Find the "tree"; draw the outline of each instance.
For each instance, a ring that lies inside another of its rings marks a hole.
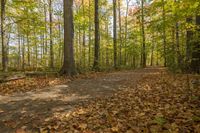
[[[188,70],[189,68],[189,66],[191,58],[191,46],[193,45],[192,42],[193,36],[193,32],[191,28],[190,27],[187,29],[186,36],[186,62],[185,62],[187,66],[186,67]],[[193,21],[192,17],[187,17],[186,20],[187,24],[190,25],[191,25]]]
[[[142,20],[141,24],[142,36],[142,66],[143,68],[146,67],[146,45],[145,38],[146,40],[145,35],[145,31],[144,27],[145,29],[144,24],[144,0],[141,0],[141,22]]]
[[[122,30],[121,17],[121,0],[118,0],[118,14],[119,28],[119,65],[123,64],[122,63]]]
[[[155,1],[145,0],[114,0],[110,1],[106,0],[73,0],[72,22],[75,29],[64,27],[62,18],[63,16],[63,4],[62,0],[41,0],[37,1],[33,0],[24,1],[1,0],[0,10],[1,18],[0,32],[1,32],[0,40],[2,47],[2,64],[4,71],[8,68],[16,70],[16,69],[29,70],[49,70],[49,68],[60,69],[66,69],[66,64],[64,68],[64,50],[65,48],[65,57],[69,58],[69,62],[77,62],[73,66],[78,71],[82,72],[92,69],[96,71],[113,68],[120,66],[133,68],[138,67],[145,67],[147,64],[152,65],[157,63],[159,65],[163,64],[173,70],[178,71],[188,69],[192,70],[195,65],[195,60],[198,60],[198,43],[197,30],[198,24],[194,23],[196,15],[199,15],[199,2],[192,0],[159,0]],[[75,51],[73,58],[71,52],[74,44]],[[70,18],[68,13],[68,17],[64,22],[69,24]],[[65,31],[65,40],[64,37],[64,29]],[[70,67],[69,63],[65,63]],[[8,55],[9,57],[9,65],[8,62]],[[73,31],[75,36],[73,37]]]
[[[176,11],[174,15],[175,17],[175,29],[176,43],[176,50],[177,56],[178,68],[182,68],[182,64],[183,66],[182,61],[182,60],[180,48],[180,38],[179,31],[180,33],[179,29],[179,25],[177,12]],[[175,5],[177,3],[179,2],[176,0],[174,0]],[[176,8],[178,8],[177,6]]]
[[[165,13],[166,15],[165,10],[165,2],[166,1],[162,0],[162,12],[163,26],[163,44],[164,58],[164,66],[166,67],[167,66],[166,55],[167,55],[166,52],[166,25],[165,27],[166,23],[165,25],[166,21],[166,18]]]
[[[74,55],[73,42],[74,36],[74,32],[73,15],[73,0],[64,0],[64,60],[63,65],[60,72],[62,75],[66,74],[64,75],[72,76],[76,74],[75,64]]]
[[[50,27],[49,25],[50,37],[50,68],[53,69],[54,67],[54,58],[53,45],[52,30],[52,22],[53,24],[52,19],[52,0],[49,0],[49,21]]]
[[[1,34],[2,50],[2,67],[4,72],[7,72],[8,70],[8,47],[6,42],[5,33],[5,12],[6,0],[1,0]]]
[[[92,36],[91,33],[92,29],[92,25],[93,21],[91,19],[91,0],[89,0],[88,3],[89,8],[88,12],[89,12],[88,18],[89,24],[88,29],[89,31],[88,40],[89,38],[88,42],[89,40],[88,49],[88,65],[90,68],[91,58],[91,42],[92,38],[91,40]]]
[[[94,55],[94,59],[93,70],[98,71],[99,71],[100,67],[99,69],[99,58],[100,54],[99,56],[100,50],[100,45],[99,30],[99,0],[95,0],[95,17],[94,21],[95,25],[95,44]]]
[[[126,0],[126,9],[125,22],[125,34],[124,41],[125,39],[124,43],[125,47],[124,59],[124,63],[126,66],[127,62],[127,46],[128,40],[127,42],[128,30],[128,19],[129,7],[129,3],[132,1],[130,0]]]
[[[113,43],[114,57],[114,67],[116,70],[117,66],[117,22],[116,18],[117,20],[116,11],[116,0],[113,0]]]
[[[200,23],[200,15],[196,15],[196,26],[197,26],[195,39],[193,48],[192,53],[192,60],[191,65],[192,71],[196,73],[200,73],[200,27],[199,29]]]

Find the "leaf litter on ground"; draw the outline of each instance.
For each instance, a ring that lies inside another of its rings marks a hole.
[[[38,118],[39,123],[32,121],[33,128],[29,129],[25,126],[16,129],[16,132],[22,132],[27,133],[31,132],[48,133],[95,133],[107,133],[111,132],[118,133],[138,133],[142,132],[147,133],[188,133],[192,132],[196,133],[200,133],[200,85],[198,84],[200,79],[198,75],[184,75],[182,74],[176,75],[164,72],[163,73],[149,74],[140,80],[137,84],[138,85],[127,83],[127,87],[121,89],[111,97],[91,99],[75,106],[75,109],[67,112],[56,112],[50,117],[43,119],[43,117]],[[39,85],[38,89],[42,87],[43,83],[45,86],[58,83],[61,84],[60,79],[55,80],[55,78],[42,80],[37,78],[33,79],[26,79],[26,81],[21,80],[6,83],[8,86],[10,83],[13,88],[7,90],[13,90],[9,93],[18,92],[31,91],[34,87]],[[4,124],[9,127],[14,128],[16,127],[16,123],[12,121],[5,121]],[[97,74],[92,74],[77,78],[95,78]],[[21,90],[20,85],[24,82],[28,82],[22,85],[24,85],[25,90]],[[64,82],[69,81],[69,79],[64,78]],[[2,92],[6,94],[10,92]],[[16,88],[13,87],[17,84]]]
[[[52,133],[57,132],[76,133],[107,133],[111,132],[118,133],[142,133],[140,132],[149,133],[189,133],[191,132],[196,133],[200,133],[200,85],[193,85],[192,80],[199,80],[199,76],[187,75],[176,75],[168,73],[162,73],[160,74],[154,74],[146,76],[138,82],[136,86],[130,86],[122,89],[111,97],[105,98],[97,98],[76,107],[76,109],[71,112],[65,113],[60,113],[46,121],[42,125],[38,125],[38,128],[43,132],[47,131]]]
[[[95,72],[92,72],[88,73],[82,74],[72,77],[65,77],[59,76],[61,77],[53,76],[43,76],[27,77],[23,79],[20,79],[12,81],[1,83],[0,84],[0,95],[9,95],[15,93],[22,93],[31,91],[35,91],[43,89],[46,87],[58,85],[63,84],[65,84],[75,79],[88,78],[95,78],[98,76],[96,75],[101,76],[105,74],[104,72],[94,73]]]

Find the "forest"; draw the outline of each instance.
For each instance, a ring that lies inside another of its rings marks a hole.
[[[160,133],[164,132],[169,133],[200,133],[200,31],[200,0],[0,0],[0,64],[0,132],[5,133],[99,133],[109,132],[118,133]]]

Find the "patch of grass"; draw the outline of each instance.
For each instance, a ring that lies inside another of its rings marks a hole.
[[[191,99],[194,100],[199,100],[199,97],[197,96],[191,96]]]
[[[153,121],[157,124],[161,126],[162,126],[168,121],[163,117],[155,117],[155,119]]]
[[[198,116],[193,116],[192,119],[194,122],[200,122],[200,117]]]

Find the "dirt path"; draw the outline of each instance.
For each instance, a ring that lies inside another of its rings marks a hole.
[[[132,71],[126,71],[109,73],[104,76],[100,76],[94,79],[79,79],[71,82],[65,85],[59,85],[54,87],[48,88],[35,92],[29,92],[21,94],[15,94],[7,96],[0,96],[0,133],[10,133],[15,132],[16,129],[21,128],[27,128],[33,131],[35,126],[41,123],[53,115],[57,113],[66,112],[70,110],[77,106],[81,106],[82,103],[92,99],[93,98],[101,97],[101,98],[105,97],[110,96],[120,89],[130,86],[134,86],[138,80],[142,79],[143,76],[154,73],[160,72],[163,69],[159,68],[147,68],[147,69]]]

